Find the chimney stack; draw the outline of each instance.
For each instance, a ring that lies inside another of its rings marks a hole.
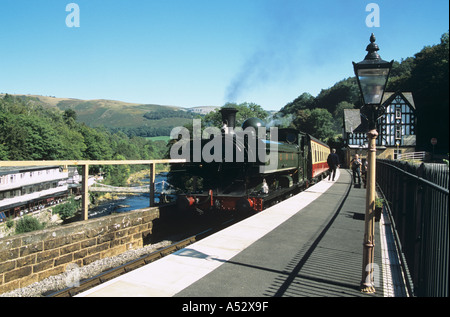
[[[236,121],[236,113],[239,111],[236,109],[231,107],[221,108],[220,112],[222,116],[222,121],[226,124],[228,128],[233,128],[233,130],[235,129]]]

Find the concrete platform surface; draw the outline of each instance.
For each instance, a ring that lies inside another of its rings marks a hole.
[[[339,170],[335,182],[325,179],[301,193],[202,240],[157,261],[107,282],[76,296],[79,297],[135,297],[139,296],[152,297],[278,297],[287,296],[300,297],[307,296],[324,297],[349,296],[353,297],[366,296],[385,296],[386,284],[393,288],[389,262],[383,261],[378,224],[376,232],[375,269],[377,292],[371,295],[363,294],[358,290],[362,274],[362,243],[364,232],[365,189],[352,187],[350,173],[346,170]],[[395,296],[393,291],[386,296]]]

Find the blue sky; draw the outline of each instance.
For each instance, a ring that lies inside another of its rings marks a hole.
[[[185,107],[204,106],[221,106],[227,102],[254,102],[269,110],[278,110],[306,91],[314,96],[338,81],[353,75],[352,61],[359,62],[364,58],[370,34],[375,33],[382,58],[386,60],[399,60],[412,56],[425,46],[439,44],[441,35],[449,30],[449,5],[447,0],[314,0],[39,0],[0,0],[0,93],[45,95],[84,99],[111,99],[146,104],[150,103]],[[66,5],[72,2],[78,4],[80,11],[80,27],[69,28],[66,24]],[[376,3],[380,9],[380,27],[367,27],[366,22],[368,3]]]

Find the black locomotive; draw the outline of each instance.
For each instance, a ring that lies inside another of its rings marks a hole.
[[[247,119],[239,130],[235,128],[236,108],[222,108],[221,112],[224,126],[209,139],[190,139],[185,145],[189,155],[186,163],[173,165],[169,174],[169,182],[182,190],[177,196],[177,205],[180,210],[192,210],[200,213],[211,210],[234,211],[242,212],[261,211],[268,206],[300,191],[324,176],[328,170],[326,160],[330,150],[327,145],[311,136],[295,129],[287,128],[279,129],[275,128],[267,129],[262,121],[257,118]]]

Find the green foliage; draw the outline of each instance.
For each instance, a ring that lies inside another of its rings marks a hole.
[[[287,105],[279,111],[284,115],[289,114],[296,113],[297,111],[302,110],[310,109],[314,108],[315,103],[315,99],[311,94],[307,93],[304,93],[301,95],[292,102],[287,104]]]
[[[191,119],[195,116],[190,112],[180,110],[176,110],[166,109],[164,110],[148,112],[144,114],[144,118],[148,119],[149,120],[159,120],[165,118],[189,118]]]
[[[169,136],[171,131],[174,126],[182,126],[186,124],[186,119],[174,118],[182,121],[173,124],[173,126],[159,126],[152,124],[152,126],[148,126],[126,127],[117,127],[109,128],[109,131],[114,134],[114,133],[121,132],[125,134],[129,137],[139,136],[142,137],[150,137],[165,136]]]
[[[435,150],[443,154],[448,152],[449,140],[449,126],[448,122],[449,108],[449,32],[442,35],[440,44],[425,47],[418,53],[411,57],[394,62],[389,79],[386,91],[394,91],[412,92],[416,108],[417,122],[416,132],[417,136],[417,150],[433,151],[429,139],[436,137],[439,141]],[[319,108],[324,109],[332,114],[333,128],[335,133],[341,133],[343,109],[359,108],[361,104],[360,93],[355,76],[341,81],[330,88],[324,89],[315,97],[305,93],[283,107],[279,112],[285,116],[299,116],[296,120],[296,126],[300,129],[307,132],[315,136],[326,135],[321,127],[316,125],[319,130],[314,130],[314,124],[307,120],[310,114],[307,110]],[[382,56],[387,60],[387,56]]]
[[[14,226],[14,220],[11,215],[10,218],[9,216],[6,222],[6,226],[9,230],[10,229]]]
[[[121,132],[113,133],[103,128],[92,128],[83,123],[76,121],[77,115],[73,110],[69,109],[62,111],[55,108],[45,108],[33,99],[25,96],[17,97],[6,94],[0,101],[0,160],[108,160],[116,158],[123,159],[145,160],[163,158],[166,151],[166,143],[150,141],[140,137],[130,137]],[[121,176],[112,176],[114,169],[103,168],[106,173],[106,179],[111,178],[112,185],[116,181],[121,185],[127,177],[126,173],[132,171],[132,168],[119,168]],[[93,169],[100,169],[96,165]]]
[[[109,165],[111,166],[106,166],[104,169],[106,173],[110,176],[106,179],[106,183],[111,185],[120,186],[126,186],[126,182],[131,172],[131,169],[129,165]],[[115,160],[126,160],[125,156],[124,156],[120,154],[116,154],[113,158]]]
[[[238,111],[236,115],[236,127],[240,127],[245,120],[249,118],[255,117],[259,118],[263,121],[268,118],[269,114],[268,112],[264,110],[261,106],[254,103],[249,103],[245,102],[240,104],[232,103],[227,103],[222,107],[232,107],[237,109]],[[208,113],[201,122],[206,126],[211,126],[222,127],[222,117],[219,111],[221,109],[216,109],[218,110]]]
[[[29,232],[30,232],[43,229],[45,225],[39,222],[39,220],[35,218],[28,215],[27,215],[17,221],[16,224],[15,233],[18,234]]]
[[[7,149],[5,145],[0,143],[0,160],[8,160],[8,153]]]
[[[382,208],[385,202],[386,202],[385,199],[378,197],[376,197],[375,200],[375,207]]]
[[[70,198],[66,203],[60,204],[52,208],[53,213],[59,214],[59,215],[62,220],[67,220],[65,219],[71,218],[75,215],[77,211],[80,207],[80,203],[73,198]]]
[[[334,136],[333,124],[333,120],[332,115],[325,109],[318,108],[311,110],[307,109],[298,111],[296,117],[293,122],[294,125],[297,129],[310,134],[321,140],[326,140],[329,138]]]
[[[449,162],[448,157],[449,159],[449,153],[447,153],[447,159],[443,159],[443,161],[447,166],[448,168],[449,166]]]

